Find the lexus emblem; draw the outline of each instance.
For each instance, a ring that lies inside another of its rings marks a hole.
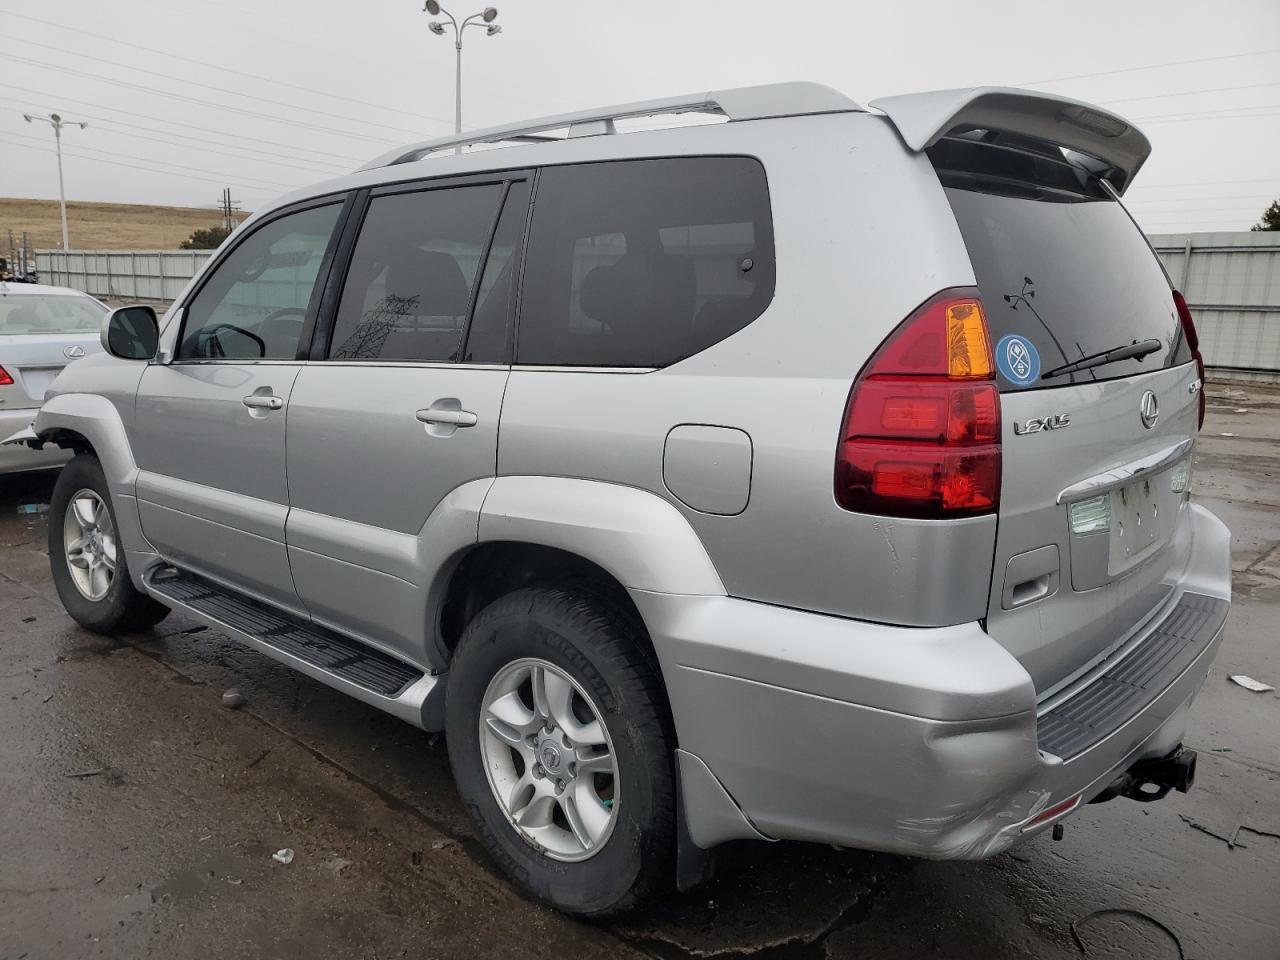
[[[1139,409],[1141,420],[1145,428],[1150,429],[1156,424],[1159,415],[1157,398],[1153,391],[1147,389],[1142,396]]]
[[[83,347],[79,345],[72,345],[64,349],[64,356],[70,360],[78,359],[86,355]]]

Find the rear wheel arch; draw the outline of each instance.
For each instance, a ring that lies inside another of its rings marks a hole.
[[[436,637],[442,655],[450,658],[467,625],[487,606],[501,597],[527,587],[553,587],[581,592],[640,626],[649,657],[657,660],[644,620],[621,581],[601,565],[576,553],[538,543],[519,541],[493,541],[477,544],[457,558],[451,566],[439,609]]]

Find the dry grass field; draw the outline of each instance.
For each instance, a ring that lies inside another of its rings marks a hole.
[[[176,249],[194,230],[221,225],[221,217],[216,209],[87,202],[69,202],[67,206],[70,244],[72,249]],[[0,198],[0,255],[8,256],[8,232],[12,230],[16,244],[20,243],[22,231],[26,231],[33,249],[57,249],[60,245],[60,222],[58,201],[14,198]]]

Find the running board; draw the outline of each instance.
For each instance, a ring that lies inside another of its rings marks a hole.
[[[327,685],[422,728],[437,731],[443,724],[433,715],[440,711],[439,697],[431,698],[439,678],[360,642],[239,593],[189,571],[161,565],[143,575],[144,586],[157,600],[225,633],[260,652]]]

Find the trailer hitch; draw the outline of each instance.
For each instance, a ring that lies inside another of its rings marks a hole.
[[[1105,789],[1092,799],[1090,803],[1102,803],[1121,796],[1141,802],[1151,802],[1162,799],[1173,789],[1186,794],[1195,781],[1197,753],[1180,745],[1165,757],[1140,761],[1118,776]]]

